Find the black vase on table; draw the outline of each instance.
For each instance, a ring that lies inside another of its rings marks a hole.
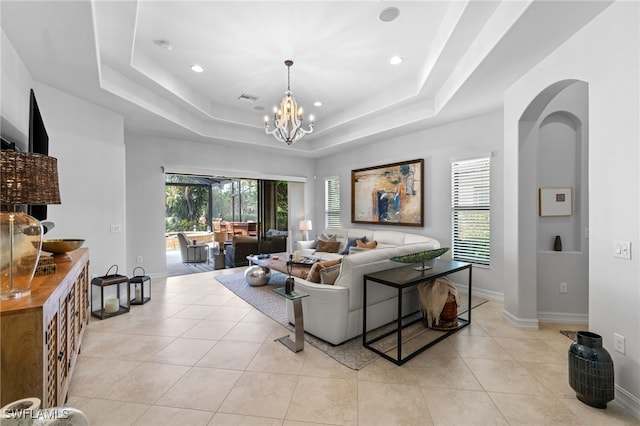
[[[602,336],[586,331],[579,331],[576,335],[576,340],[570,345],[568,353],[569,371],[569,384],[576,393],[577,398],[583,403],[596,408],[606,408],[608,402],[614,399],[614,367],[612,359],[609,353],[602,345]]]

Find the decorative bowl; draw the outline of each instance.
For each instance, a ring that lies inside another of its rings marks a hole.
[[[84,244],[85,240],[83,239],[52,239],[48,240],[42,240],[42,250],[48,252],[56,254],[61,254],[69,252],[75,250],[79,248]]]

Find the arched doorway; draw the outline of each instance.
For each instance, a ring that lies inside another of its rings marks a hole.
[[[588,119],[588,84],[577,80],[564,80],[551,85],[538,94],[524,111],[518,123],[519,160],[518,169],[518,275],[519,281],[518,302],[522,312],[527,312],[529,317],[543,322],[588,323]],[[540,191],[542,187],[544,193],[558,189],[569,190],[571,206],[569,214],[549,215],[540,211]],[[553,241],[557,234],[563,239],[563,251],[553,251]]]

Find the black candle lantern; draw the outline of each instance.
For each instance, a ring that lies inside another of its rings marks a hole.
[[[146,275],[144,269],[141,267],[136,267],[133,271],[133,276],[129,279],[130,285],[130,289],[131,305],[140,305],[144,304],[150,300],[150,277]],[[135,271],[139,269],[142,270],[142,275],[137,275]]]
[[[130,310],[130,290],[128,277],[118,274],[118,269],[117,265],[112,265],[104,276],[96,277],[91,280],[92,291],[91,294],[91,315],[102,320],[103,319],[129,312]],[[115,273],[110,275],[109,273],[115,266]],[[94,299],[96,299],[98,306],[94,306]]]

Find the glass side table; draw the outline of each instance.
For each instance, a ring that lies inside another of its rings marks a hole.
[[[294,291],[286,295],[284,286],[271,290],[275,293],[291,301],[292,301],[294,310],[294,321],[295,341],[290,340],[289,335],[276,339],[286,346],[295,353],[302,351],[304,348],[304,331],[302,305],[302,298],[309,296],[309,294],[303,293],[298,291]]]

